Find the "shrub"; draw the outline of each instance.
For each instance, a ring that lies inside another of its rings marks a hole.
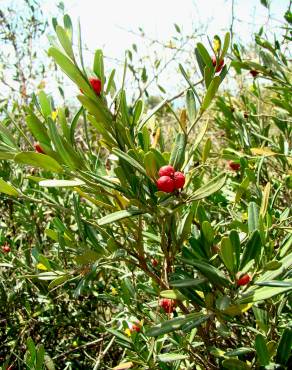
[[[168,101],[163,99],[152,111],[144,112],[141,98],[129,106],[124,84],[127,65],[125,65],[121,88],[116,91],[115,70],[105,76],[102,50],[96,50],[92,71],[86,73],[80,48],[80,64],[72,48],[72,25],[69,17],[65,16],[64,27],[54,23],[59,44],[50,48],[48,54],[76,85],[81,106],[73,118],[64,107],[54,111],[52,98],[41,92],[25,110],[27,130],[15,124],[20,137],[16,138],[10,133],[11,126],[1,125],[1,159],[13,162],[18,175],[0,181],[0,191],[21,210],[23,219],[33,217],[40,242],[35,248],[24,252],[26,260],[18,258],[22,246],[12,247],[15,256],[1,266],[10,270],[25,263],[31,272],[23,277],[44,293],[59,290],[72,297],[86,300],[84,307],[90,310],[92,301],[103,308],[98,324],[107,344],[95,363],[95,369],[114,345],[119,351],[119,359],[109,358],[106,364],[113,366],[120,362],[127,363],[118,368],[161,369],[215,369],[284,368],[291,364],[292,330],[289,326],[292,281],[291,274],[291,217],[290,202],[291,129],[289,122],[291,91],[289,64],[278,42],[273,45],[261,38],[257,38],[261,59],[258,63],[245,60],[235,44],[228,59],[230,36],[226,34],[222,43],[218,37],[215,60],[203,44],[198,43],[195,52],[202,75],[203,94],[198,94],[196,86],[180,64],[180,70],[187,82],[186,105],[170,138],[163,138],[163,130],[157,130],[153,138],[146,124]],[[242,95],[233,106],[229,93],[224,93],[216,100],[215,96],[231,66],[239,73],[243,70],[259,72],[254,78],[268,79],[268,85],[253,83],[252,96]],[[49,350],[39,337],[39,346],[29,337],[26,343],[26,366],[40,368],[44,362],[50,366]],[[224,131],[223,147],[216,151],[211,146],[219,146],[218,137],[205,139],[213,114],[216,127]],[[165,173],[165,165],[185,177],[185,182],[175,186],[175,173]],[[260,102],[263,97],[273,105],[268,115],[262,112]],[[25,211],[35,202],[40,206],[30,213]],[[218,112],[207,113],[214,101]],[[167,177],[167,184],[160,185],[158,178]],[[42,246],[42,233],[49,237]],[[30,167],[38,169],[36,173],[28,174]],[[82,129],[77,138],[77,128],[81,123]]]

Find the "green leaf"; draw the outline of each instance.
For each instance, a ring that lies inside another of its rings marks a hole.
[[[208,183],[202,187],[196,190],[188,199],[188,201],[193,201],[205,198],[218,191],[224,186],[227,176],[225,173],[220,174],[214,178]]]
[[[208,138],[205,143],[202,153],[202,163],[205,163],[207,160],[209,156],[211,150],[212,144],[212,142],[210,138]]]
[[[204,72],[205,64],[197,48],[195,48],[195,54],[198,65],[202,76],[204,77]]]
[[[44,91],[40,91],[38,95],[39,102],[42,110],[43,116],[46,118],[51,115],[52,112],[51,103],[49,99]]]
[[[249,233],[251,233],[259,228],[259,209],[258,205],[254,202],[250,202],[248,206],[248,229]]]
[[[101,218],[97,222],[99,226],[105,225],[114,222],[119,221],[123,219],[139,215],[145,213],[145,211],[140,210],[136,209],[132,210],[126,210],[118,211]]]
[[[266,281],[258,282],[254,283],[254,285],[261,286],[280,287],[292,287],[292,283],[290,282],[278,280],[272,280],[270,281]]]
[[[198,96],[195,89],[194,85],[190,80],[186,72],[181,64],[179,64],[179,67],[180,71],[185,79],[188,83],[190,87],[194,94],[198,97]]]
[[[196,102],[194,94],[192,90],[190,89],[189,88],[186,94],[186,101],[187,111],[190,123],[191,124],[195,121],[196,115],[197,114],[196,107]]]
[[[151,110],[143,117],[138,126],[137,132],[141,130],[143,127],[154,114],[155,114],[166,104],[167,100],[168,99],[164,99],[155,107]]]
[[[117,148],[115,148],[111,151],[120,158],[127,162],[128,164],[136,169],[141,173],[146,176],[148,176],[147,175],[146,171],[143,166],[132,157],[126,153]]]
[[[231,357],[236,356],[240,356],[246,354],[251,353],[255,351],[253,348],[243,347],[239,347],[241,348],[237,348],[237,349],[225,352],[225,356]]]
[[[89,112],[91,114],[96,118],[97,122],[101,122],[110,125],[112,123],[112,119],[111,115],[104,106],[101,100],[93,100],[90,98],[84,95],[78,95],[77,97],[78,99],[82,104]],[[109,125],[108,127],[109,131],[111,131],[111,129]]]
[[[170,281],[170,285],[173,287],[177,288],[190,287],[196,286],[206,282],[207,280],[204,278],[200,278],[202,279],[182,279]]]
[[[248,241],[244,248],[242,257],[240,265],[240,269],[241,269],[251,260],[256,258],[260,253],[262,245],[261,241],[260,234],[257,229],[255,230]]]
[[[69,57],[73,60],[74,60],[74,55],[71,42],[69,37],[68,36],[68,35],[64,28],[63,28],[59,25],[57,25],[56,28],[56,33],[61,44],[64,50]]]
[[[268,182],[265,187],[264,191],[263,192],[261,205],[259,214],[264,218],[265,215],[267,211],[269,198],[271,186],[270,182]]]
[[[14,158],[16,154],[15,152],[0,152],[0,160],[9,160],[14,159]]]
[[[261,4],[267,8],[269,8],[269,1],[267,0],[260,0]]]
[[[207,242],[207,243],[211,245],[213,243],[214,239],[214,228],[213,230],[212,226],[209,221],[205,220],[202,224],[202,228],[201,228],[204,238]]]
[[[96,95],[87,81],[84,77],[79,69],[72,63],[70,59],[65,56],[61,51],[54,47],[51,47],[48,52],[49,56],[53,57],[55,61],[69,78],[78,85],[79,89],[80,87],[84,93],[94,101],[98,100]]]
[[[17,197],[19,195],[17,190],[11,185],[6,182],[1,178],[0,179],[0,193],[3,193],[8,195]]]
[[[158,360],[158,361],[163,362],[172,362],[181,360],[189,358],[188,357],[188,355],[172,353],[165,353],[167,354],[162,354],[157,356]]]
[[[49,290],[51,290],[56,287],[64,283],[70,279],[71,277],[71,275],[67,274],[64,275],[56,278],[57,279],[52,280],[48,286]]]
[[[93,263],[97,261],[97,259],[101,256],[97,252],[91,249],[87,248],[86,248],[81,255],[76,256],[76,258],[75,259],[78,264],[84,265]]]
[[[269,358],[269,353],[268,351],[265,337],[261,334],[257,334],[255,340],[255,348],[257,353],[257,357],[260,365],[263,366],[264,366],[268,365],[270,361]]]
[[[44,361],[45,357],[45,350],[43,344],[40,344],[38,347],[37,353],[36,362],[35,370],[42,370],[43,368]]]
[[[212,80],[214,74],[213,73],[214,69],[213,65],[212,68],[211,68],[207,66],[205,66],[204,71],[204,79],[206,88],[208,88]]]
[[[210,120],[206,120],[205,124],[204,125],[197,134],[193,145],[192,148],[192,153],[194,153],[204,137],[208,127],[209,121]]]
[[[29,112],[31,113],[26,117],[26,122],[28,127],[32,134],[36,139],[38,141],[41,143],[45,143],[46,145],[50,145],[50,139],[44,124],[41,122],[33,112]]]
[[[94,63],[93,70],[97,77],[101,80],[102,84],[103,87],[105,82],[104,71],[103,53],[101,49],[97,49],[95,53],[94,59]]]
[[[26,345],[28,350],[30,354],[31,363],[34,363],[36,358],[36,348],[34,343],[31,337],[30,336],[27,340]]]
[[[161,297],[166,298],[177,300],[183,301],[185,299],[184,295],[179,292],[180,291],[174,290],[163,290],[165,291],[161,291],[160,294]]]
[[[197,49],[205,65],[209,67],[209,68],[213,68],[213,65],[212,60],[207,50],[202,43],[197,43]]]
[[[289,253],[289,254],[280,260],[278,261],[282,264],[281,265],[277,270],[268,271],[261,275],[256,281],[256,283],[261,282],[269,281],[275,279],[280,276],[282,275],[291,267],[292,263],[292,253]]]
[[[277,295],[282,294],[291,290],[292,290],[292,286],[291,285],[287,287],[263,287],[249,290],[236,302],[240,304],[254,302],[265,300]],[[287,279],[286,282],[292,282],[292,279]]]
[[[147,330],[146,331],[145,335],[147,336],[154,337],[161,335],[181,329],[184,325],[190,322],[196,322],[205,317],[207,316],[201,313],[190,313],[192,314],[183,315],[167,321],[161,323]]]
[[[136,125],[140,118],[144,108],[144,105],[142,100],[138,100],[135,105],[133,116],[133,125]]]
[[[234,370],[249,370],[252,368],[249,366],[244,362],[240,360],[236,359],[225,359],[222,363],[222,364],[225,369]]]
[[[276,358],[277,363],[279,363],[283,365],[286,365],[291,353],[292,343],[292,329],[287,327],[284,331],[282,335],[278,346]]]
[[[81,186],[85,184],[82,180],[61,180],[54,179],[50,180],[43,180],[39,182],[39,185],[45,187],[70,187]]]
[[[178,171],[181,167],[184,161],[186,144],[186,135],[183,133],[178,133],[176,137],[175,143],[171,153],[170,161],[169,163]]]
[[[14,159],[17,163],[41,168],[48,171],[57,172],[57,173],[62,171],[62,168],[56,160],[44,154],[32,152],[23,152],[18,154],[17,154]]]
[[[235,203],[238,203],[240,200],[243,194],[246,192],[250,182],[250,180],[248,176],[246,176],[241,183],[238,188],[236,194],[235,199]]]
[[[108,79],[107,87],[106,88],[105,95],[109,94],[113,88],[114,91],[116,89],[114,80],[115,74],[115,69],[113,69],[110,74],[109,78]]]
[[[231,230],[229,237],[231,243],[234,251],[235,263],[235,271],[238,271],[239,266],[240,262],[241,245],[239,235],[237,231],[235,230]]]
[[[225,56],[228,50],[230,43],[230,34],[228,31],[225,35],[224,42],[222,50],[222,52],[219,59],[222,60]]]
[[[145,165],[147,175],[154,180],[157,176],[158,169],[157,168],[156,159],[154,153],[151,151],[150,151],[146,153],[144,157],[144,167]]]
[[[65,164],[71,168],[71,169],[75,169],[83,167],[82,166],[82,162],[78,155],[74,150],[72,146],[60,135],[57,129],[55,122],[50,118],[48,118],[47,122],[48,122],[50,134],[52,141],[57,152],[60,156]]]
[[[197,261],[190,259],[182,259],[183,262],[194,267],[211,282],[216,285],[222,285],[226,287],[230,287],[231,283],[221,271],[212,265],[206,262],[202,261]]]
[[[63,18],[64,28],[65,26],[67,36],[68,36],[72,44],[73,31],[73,28],[71,19],[69,15],[67,14],[65,14]]]
[[[227,269],[232,273],[234,273],[236,269],[235,262],[235,252],[232,244],[229,237],[223,237],[221,241],[221,245],[219,254]]]
[[[123,342],[129,344],[130,344],[130,346],[127,348],[131,348],[131,343],[132,343],[131,339],[125,335],[113,329],[106,328],[106,331],[110,333],[119,339]]]
[[[219,76],[215,76],[211,82],[208,88],[205,96],[202,103],[201,108],[201,112],[205,111],[208,108],[212,101],[218,89],[221,82],[221,80]]]

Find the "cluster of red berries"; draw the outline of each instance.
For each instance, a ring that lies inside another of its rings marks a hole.
[[[9,253],[11,250],[8,244],[6,244],[2,246],[2,249],[3,253]]]
[[[166,313],[172,313],[174,311],[175,307],[175,301],[171,299],[165,298],[164,298],[160,300],[159,305]]]
[[[219,62],[218,66],[216,67],[216,71],[217,73],[221,71],[224,65],[224,59],[221,59]],[[212,58],[212,63],[214,67],[216,66],[217,62],[216,58],[214,55]]]
[[[230,161],[229,164],[229,168],[234,171],[239,171],[240,169],[240,164],[232,161]]]
[[[174,168],[170,165],[166,165],[162,167],[161,167],[159,171],[159,178],[157,181],[157,186],[158,190],[168,193],[172,193],[174,190],[183,188],[183,187],[185,183],[185,177],[183,173],[178,171],[176,172]]]
[[[248,284],[251,280],[251,276],[249,274],[245,274],[238,279],[237,280],[236,282],[237,286],[243,286]]]

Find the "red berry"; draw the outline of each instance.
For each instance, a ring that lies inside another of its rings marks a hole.
[[[169,193],[173,192],[175,188],[174,185],[174,181],[171,177],[167,176],[161,176],[157,181],[157,186],[158,190],[168,193]]]
[[[169,176],[171,177],[173,176],[175,172],[174,168],[170,165],[166,165],[162,167],[161,167],[159,171],[159,177],[165,176]]]
[[[230,169],[234,171],[238,171],[240,168],[240,164],[232,161],[230,161],[229,164]]]
[[[217,67],[215,71],[218,72],[220,72],[222,69],[224,65],[224,59],[222,59],[219,61],[219,65]],[[214,55],[212,58],[212,63],[214,67],[216,66],[217,62],[216,58]]]
[[[9,246],[8,245],[4,245],[3,247],[2,245],[2,251],[5,253],[9,253],[11,250]]]
[[[158,259],[153,258],[151,261],[151,263],[153,267],[157,267],[159,263],[157,260]]]
[[[43,154],[45,154],[39,143],[35,143],[34,146],[34,147],[36,151],[37,152]]]
[[[101,93],[101,80],[96,78],[90,78],[89,81],[91,85],[91,86],[97,95],[100,95]]]
[[[175,301],[171,299],[164,298],[160,300],[159,305],[166,313],[172,313],[174,311]]]
[[[136,331],[136,332],[140,332],[141,330],[140,326],[136,325],[137,324],[132,324],[131,329],[130,327],[131,332]]]
[[[175,172],[174,175],[174,183],[175,189],[179,189],[183,188],[183,187],[185,183],[185,177],[183,173],[181,172]]]
[[[255,77],[253,78],[258,77],[256,76],[260,73],[256,70],[250,70],[250,75],[251,73],[252,77]]]
[[[249,274],[247,274],[243,275],[240,279],[237,280],[237,285],[239,286],[243,286],[248,284],[251,280],[251,278]]]

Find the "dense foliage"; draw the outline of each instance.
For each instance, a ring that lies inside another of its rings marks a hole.
[[[105,369],[109,368],[124,369],[288,369],[292,364],[291,291],[292,287],[291,264],[291,192],[292,184],[291,161],[291,64],[286,47],[291,38],[291,16],[287,12],[284,38],[271,43],[260,33],[256,35],[256,59],[250,60],[238,44],[230,45],[230,33],[221,39],[215,35],[213,45],[197,44],[194,52],[201,75],[196,82],[180,63],[179,70],[186,82],[186,88],[172,98],[162,100],[151,110],[141,96],[130,104],[125,85],[127,62],[122,72],[121,86],[115,83],[116,71],[105,74],[102,50],[95,52],[92,70],[84,67],[80,37],[78,57],[73,48],[73,32],[70,17],[65,14],[63,26],[53,21],[58,40],[50,47],[48,54],[75,84],[80,106],[74,113],[66,106],[56,107],[53,98],[42,91],[32,97],[31,102],[21,108],[21,115],[3,109],[0,130],[1,251],[0,260],[1,351],[0,362],[3,369]],[[221,87],[232,70],[234,80],[242,76],[253,83],[243,84],[240,93]],[[176,109],[173,101],[180,96],[185,96],[185,108]]]

